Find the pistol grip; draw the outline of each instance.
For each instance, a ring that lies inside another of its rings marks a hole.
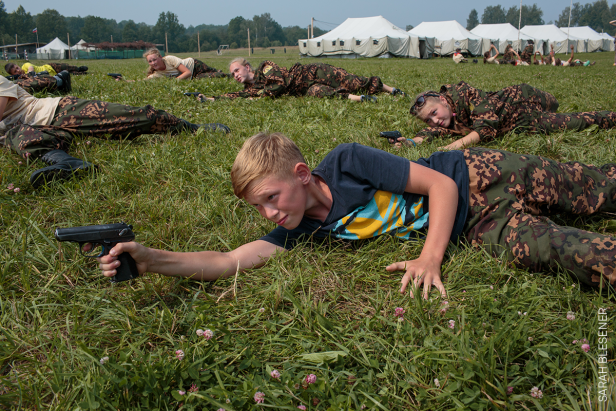
[[[121,264],[117,269],[117,274],[113,277],[109,280],[114,283],[125,281],[137,278],[139,275],[135,262],[131,255],[127,251],[118,256],[118,260],[119,260]]]

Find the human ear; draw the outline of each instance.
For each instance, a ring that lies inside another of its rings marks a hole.
[[[307,184],[310,182],[311,178],[311,171],[309,167],[304,163],[300,163],[302,162],[296,164],[293,171],[296,178],[298,178],[302,183],[303,184]]]

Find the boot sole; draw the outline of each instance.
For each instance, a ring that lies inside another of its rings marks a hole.
[[[96,165],[92,165],[86,168],[81,168],[73,170],[53,169],[38,173],[35,171],[32,175],[30,179],[31,184],[35,190],[44,185],[49,185],[56,181],[65,181],[82,176],[92,168],[95,173],[98,167]]]

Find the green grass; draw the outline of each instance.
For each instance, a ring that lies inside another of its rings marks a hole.
[[[444,141],[396,151],[377,136],[379,131],[397,129],[409,136],[423,126],[408,115],[410,99],[380,95],[377,104],[355,104],[349,101],[303,98],[221,101],[202,105],[180,93],[197,90],[212,95],[241,89],[233,80],[114,82],[106,72],[121,72],[128,78],[142,78],[146,67],[143,60],[79,61],[89,66],[91,75],[74,78],[72,95],[134,105],[151,104],[194,122],[220,122],[232,127],[232,134],[152,135],[122,141],[76,138],[70,153],[101,166],[98,175],[34,191],[28,183],[30,173],[43,163],[23,161],[5,148],[0,158],[0,409],[26,410],[139,410],[294,409],[302,403],[310,410],[453,410],[607,410],[616,407],[616,390],[611,376],[606,402],[598,402],[598,308],[608,309],[610,374],[615,372],[615,295],[581,287],[566,273],[528,273],[462,244],[450,247],[442,269],[450,308],[441,313],[442,302],[435,292],[429,302],[398,294],[400,273],[390,274],[383,269],[387,264],[419,256],[423,244],[383,238],[351,248],[343,244],[305,245],[270,261],[265,267],[210,284],[149,274],[129,284],[113,285],[101,276],[94,261],[81,257],[75,245],[55,242],[54,228],[126,221],[134,225],[138,240],[147,246],[180,251],[214,250],[227,251],[266,233],[274,227],[232,194],[228,172],[243,140],[261,130],[282,131],[298,143],[312,168],[338,143],[359,142],[414,159],[431,154]],[[613,53],[579,55],[598,61],[595,67],[575,68],[454,65],[451,60],[322,60],[361,75],[380,75],[384,82],[413,94],[463,80],[486,91],[524,82],[555,94],[563,111],[616,110]],[[488,145],[517,152],[544,155],[561,161],[578,160],[599,165],[616,160],[616,131],[595,131],[538,136],[512,134]],[[560,223],[614,235],[616,227],[613,214],[594,217],[555,217]],[[269,58],[286,67],[299,60],[296,47],[286,53],[257,50],[253,63]],[[201,58],[213,67],[224,69],[237,50],[220,57],[204,52]],[[211,329],[215,336],[208,341],[196,335],[196,329]],[[252,398],[257,391],[265,393],[265,406],[257,406]],[[301,385],[307,374],[316,374],[317,382],[305,388]],[[396,306],[407,310],[402,323],[393,316]],[[573,340],[587,339],[591,349],[587,354]],[[540,400],[529,395],[535,385],[544,393]],[[280,381],[269,377],[274,368],[281,373]],[[179,348],[186,354],[181,362],[174,357]],[[573,321],[566,320],[568,310],[576,313]],[[12,182],[19,193],[4,189]]]

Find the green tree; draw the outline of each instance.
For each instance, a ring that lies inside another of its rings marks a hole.
[[[0,1],[0,34],[4,34],[7,33],[6,31],[8,23],[8,14],[6,11],[5,5],[3,1],[1,0]]]
[[[494,24],[505,23],[506,19],[505,11],[502,6],[498,5],[494,6],[489,6],[484,9],[482,16],[482,21],[481,19],[482,24]]]
[[[246,26],[246,21],[242,16],[238,16],[230,20],[227,27],[227,37],[226,41],[230,43],[234,42],[238,44],[242,44],[242,41],[246,41],[247,37]]]
[[[531,6],[523,5],[522,8],[522,28],[526,25],[541,25],[545,24],[543,18],[543,11],[538,7],[536,3]]]
[[[467,24],[466,26],[467,30],[471,30],[475,28],[479,23],[478,17],[478,13],[476,9],[472,9],[467,20]]]
[[[586,4],[583,9],[579,24],[582,26],[589,26],[595,30],[600,32],[610,27],[609,22],[611,19],[611,12],[606,0],[598,0],[591,4]]]
[[[7,34],[11,35],[14,41],[15,34],[18,34],[18,43],[35,41],[36,35],[32,31],[36,26],[33,18],[30,13],[26,12],[24,8],[20,5],[16,10],[7,16],[8,27]]]
[[[571,27],[578,26],[582,15],[583,9],[579,2],[575,2],[577,3],[573,3],[573,7],[571,10]],[[560,13],[559,17],[555,23],[558,27],[567,27],[569,24],[569,13],[570,7],[568,6]]]
[[[100,17],[92,16],[86,16],[84,20],[84,25],[81,31],[81,37],[87,42],[97,43],[100,42],[107,42],[111,41],[111,37],[112,33],[108,25],[106,20]]]
[[[137,25],[137,38],[144,41],[148,42],[152,42],[154,41],[152,35],[152,27],[142,22]]]
[[[69,33],[65,19],[59,12],[53,9],[45,9],[43,12],[36,16],[36,26],[38,30],[39,38],[53,39],[53,38],[57,37],[61,39],[66,39],[67,32]],[[73,42],[76,42],[80,39],[72,39]]]
[[[177,15],[169,11],[167,12],[161,12],[157,22],[153,29],[152,35],[156,43],[165,44],[165,33],[167,36],[167,43],[169,48],[169,52],[178,52],[185,51],[188,47],[188,38],[185,33],[186,29],[179,21]]]
[[[285,45],[290,46],[294,46],[298,45],[298,40],[307,38],[307,28],[303,28],[298,26],[290,26],[284,28],[283,31],[285,35]]]
[[[140,39],[138,35],[138,29],[137,25],[133,20],[129,20],[129,21],[125,23],[122,29],[122,41],[125,42],[130,42],[135,41]]]
[[[85,22],[85,18],[79,16],[75,17],[65,17],[65,21],[67,26],[68,31],[70,34],[71,38],[75,38],[77,41],[83,37],[81,31],[84,26]]]

